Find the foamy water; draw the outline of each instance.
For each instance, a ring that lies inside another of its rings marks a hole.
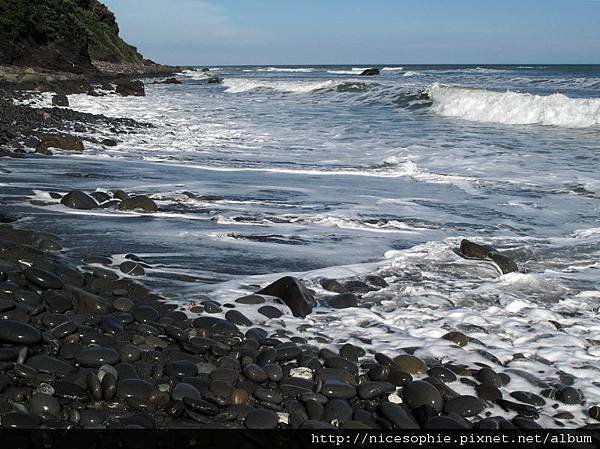
[[[359,77],[365,66],[246,67],[213,69],[226,80],[223,85],[206,85],[206,73],[191,71],[179,76],[183,85],[146,84],[146,98],[70,95],[72,109],[151,122],[155,127],[116,135],[109,128],[79,132],[85,138],[115,138],[118,146],[107,147],[88,141],[83,155],[3,161],[1,200],[12,215],[27,216],[37,226],[60,235],[76,236],[67,251],[73,258],[92,253],[113,255],[116,262],[130,251],[146,258],[152,266],[145,281],[182,305],[206,296],[223,303],[289,273],[302,277],[323,297],[319,279],[360,277],[375,273],[385,278],[390,286],[362,296],[360,308],[334,311],[323,306],[304,321],[292,318],[268,320],[249,305],[241,310],[263,327],[296,329],[307,322],[314,327],[298,331],[310,340],[325,335],[334,344],[349,341],[371,350],[395,354],[401,347],[418,347],[418,356],[467,364],[484,363],[513,373],[509,391],[537,389],[529,373],[550,384],[569,373],[590,406],[600,400],[598,377],[600,255],[599,108],[600,67],[448,67],[383,65],[379,77]],[[48,194],[76,189],[147,193],[162,209],[156,214],[125,213],[117,210],[75,211],[64,208]],[[502,276],[494,263],[461,259],[455,251],[463,237],[491,244],[515,258],[522,272]],[[462,350],[439,337],[451,330],[460,330],[477,340]],[[589,422],[579,407],[563,407],[576,415],[570,426]],[[51,96],[39,95],[31,102],[35,106],[48,106]],[[552,425],[550,402],[540,421]],[[485,350],[504,364],[498,367],[480,351]],[[465,394],[474,394],[470,387],[451,385]]]

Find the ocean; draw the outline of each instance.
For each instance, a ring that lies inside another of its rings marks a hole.
[[[122,261],[127,253],[135,253],[150,263],[145,281],[171,300],[186,306],[208,298],[224,304],[284,275],[294,274],[324,296],[320,278],[346,279],[374,274],[384,277],[390,286],[363,295],[359,308],[336,310],[321,306],[304,321],[287,315],[268,321],[250,306],[241,311],[274,331],[284,329],[338,343],[347,341],[373,351],[391,352],[412,346],[419,356],[477,364],[496,359],[515,372],[512,387],[529,391],[535,383],[569,379],[592,402],[599,403],[600,305],[600,66],[383,66],[380,76],[359,77],[365,66],[212,67],[210,72],[224,78],[223,84],[207,84],[205,72],[191,69],[179,75],[180,85],[146,83],[146,97],[70,95],[72,109],[151,123],[156,127],[124,134],[78,130],[82,138],[116,138],[115,148],[87,142],[84,154],[3,161],[1,202],[25,224],[67,237],[72,246],[64,251],[75,259],[93,253]],[[68,209],[50,197],[50,192],[65,193],[73,189],[129,192],[150,195],[161,208],[156,214],[146,214],[109,210],[83,211]],[[487,244],[516,259],[521,272],[501,275],[494,263],[462,259],[456,252],[463,237]],[[483,345],[468,352],[439,338],[450,330],[460,330]],[[49,106],[51,94],[38,94],[32,104]],[[573,406],[574,424],[587,422],[579,407]],[[472,395],[472,387],[459,383],[455,390]]]

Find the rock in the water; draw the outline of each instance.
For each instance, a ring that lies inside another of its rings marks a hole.
[[[342,293],[335,296],[328,298],[327,302],[332,308],[339,309],[349,308],[358,306],[358,300],[357,296],[353,293]]]
[[[52,106],[69,107],[69,102],[67,96],[63,94],[57,94],[52,97]]]
[[[380,69],[376,68],[370,68],[365,70],[360,73],[360,76],[370,76],[379,75],[380,73]]]
[[[135,262],[131,261],[126,261],[121,263],[119,267],[120,271],[130,276],[143,276],[145,273],[145,271],[141,265]]]
[[[482,384],[498,388],[502,386],[502,378],[494,371],[490,368],[481,368],[475,376],[477,380],[479,380]]]
[[[61,199],[61,203],[67,207],[74,209],[86,210],[90,210],[98,208],[99,206],[96,200],[91,196],[79,190],[73,190],[66,195]]]
[[[215,76],[213,77],[209,77],[207,81],[208,84],[222,84],[224,80],[224,79],[220,77]]]
[[[75,136],[64,134],[50,134],[42,136],[40,141],[35,150],[47,150],[51,148],[61,149],[67,151],[80,152],[84,152],[84,145],[81,139]]]
[[[125,199],[120,203],[119,208],[122,210],[140,210],[146,212],[154,212],[158,211],[158,207],[155,202],[151,199],[144,195],[140,195]]]
[[[415,374],[424,373],[427,371],[427,367],[423,361],[417,357],[407,354],[403,354],[394,358],[393,360],[396,366],[400,371],[411,374]]]
[[[311,292],[307,289],[301,281],[291,276],[286,276],[274,282],[258,292],[256,294],[274,296],[280,298],[291,309],[293,316],[303,318],[310,314],[314,305],[314,297]]]
[[[121,79],[116,82],[116,92],[123,96],[145,96],[145,90],[143,82],[138,80],[133,81],[126,79]]]
[[[564,387],[558,394],[557,399],[565,404],[580,404],[582,401],[581,395],[579,391],[572,387]]]
[[[461,241],[460,252],[465,258],[478,259],[482,260],[489,259],[495,262],[503,273],[506,274],[518,271],[518,267],[514,261],[508,257],[500,253],[492,247],[478,244],[465,239]]]
[[[194,320],[194,327],[201,329],[204,329],[210,333],[219,334],[231,334],[236,335],[240,334],[238,328],[232,323],[228,321],[218,318],[214,317],[201,316]]]
[[[410,383],[403,388],[402,393],[402,397],[404,401],[412,410],[422,406],[429,406],[436,410],[437,413],[441,412],[443,405],[443,400],[438,390],[434,386],[427,382],[417,380]]]
[[[0,341],[5,342],[29,346],[30,345],[34,345],[40,342],[42,338],[41,333],[34,327],[18,321],[8,320],[0,320]]]
[[[172,77],[170,78],[168,78],[161,83],[165,84],[182,84],[182,82],[176,78]]]
[[[523,391],[515,391],[510,393],[510,396],[522,402],[536,406],[543,406],[546,402],[544,398],[534,393]]]
[[[596,420],[600,421],[600,406],[592,406],[589,410],[588,412],[590,417]]]

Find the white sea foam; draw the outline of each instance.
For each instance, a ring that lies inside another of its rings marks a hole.
[[[224,84],[227,93],[240,93],[260,89],[270,89],[278,92],[293,93],[307,93],[318,90],[329,88],[337,84],[332,80],[320,81],[288,81],[266,80],[262,80],[239,78],[226,78]]]
[[[436,84],[430,88],[430,95],[433,102],[432,110],[441,115],[479,122],[524,125],[542,125],[575,128],[586,128],[600,125],[600,99],[577,99],[558,94],[543,96],[513,92],[499,92],[477,89],[443,86]]]
[[[266,68],[259,68],[255,70],[258,72],[273,72],[294,73],[309,73],[313,71],[315,69],[311,68],[302,68],[282,67],[270,67]]]
[[[383,67],[385,68],[381,69],[383,71],[404,71],[404,67]]]

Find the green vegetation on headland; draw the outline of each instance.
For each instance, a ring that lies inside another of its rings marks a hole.
[[[95,71],[92,61],[126,64],[143,64],[143,58],[134,47],[130,46],[119,37],[119,29],[113,13],[104,5],[96,0],[0,0],[0,65],[32,66],[61,71],[80,73]]]

